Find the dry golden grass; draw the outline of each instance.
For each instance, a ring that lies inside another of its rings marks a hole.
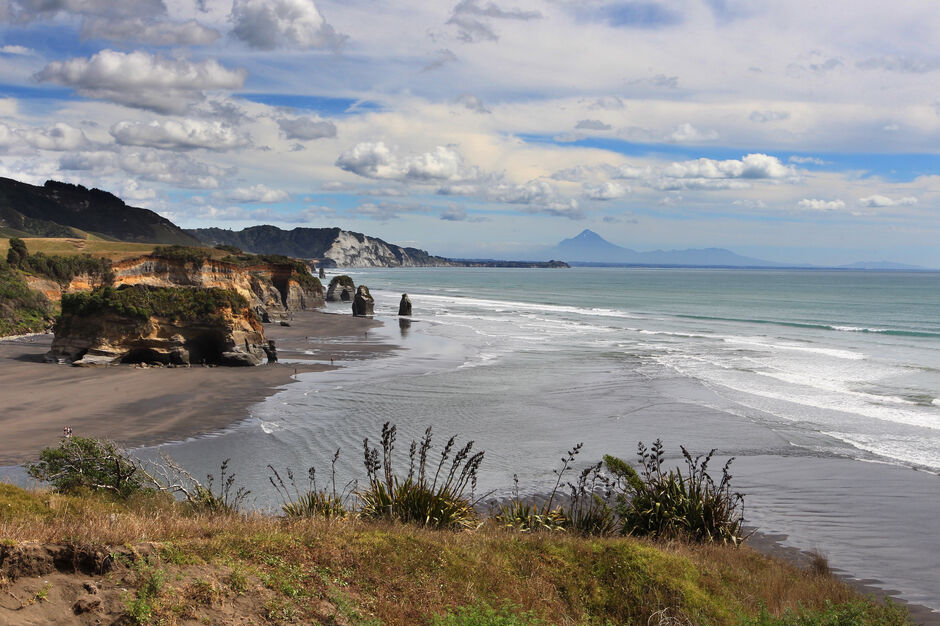
[[[70,238],[23,238],[30,254],[41,252],[48,255],[60,255],[67,256],[83,254],[89,254],[96,257],[103,257],[116,261],[143,255],[151,253],[158,244],[152,244],[106,241],[92,237],[88,239]],[[0,254],[5,257],[9,244],[9,239],[0,238]]]
[[[156,557],[129,567],[139,574],[125,576],[121,583],[139,590],[134,610],[149,610],[169,624],[190,619],[230,619],[237,613],[269,622],[316,621],[404,624],[425,623],[460,607],[492,607],[523,620],[503,623],[590,623],[647,624],[651,618],[680,620],[674,623],[739,624],[761,613],[777,617],[787,611],[826,610],[826,606],[860,602],[857,594],[833,577],[774,560],[751,549],[677,542],[659,543],[629,538],[584,538],[561,533],[521,534],[487,524],[474,531],[437,531],[411,526],[354,519],[292,519],[261,515],[193,514],[181,505],[161,497],[141,496],[124,503],[97,496],[73,497],[0,485],[0,537],[8,546],[31,542],[120,547],[147,544]],[[140,595],[156,571],[169,586],[158,594]],[[892,612],[888,619],[866,623],[904,623]],[[864,615],[882,610],[869,603],[861,609]]]

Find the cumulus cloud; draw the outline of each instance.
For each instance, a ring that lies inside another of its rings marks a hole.
[[[859,204],[864,207],[873,208],[878,208],[902,206],[912,206],[918,204],[918,198],[910,196],[897,199],[893,199],[883,195],[877,194],[865,197],[859,199]]]
[[[224,151],[249,145],[248,139],[231,128],[216,121],[209,121],[185,119],[179,120],[153,121],[148,123],[125,121],[119,122],[110,128],[110,133],[115,139],[117,143],[122,145],[151,147],[165,150],[184,151],[196,149],[204,149],[216,151]]]
[[[875,57],[856,62],[856,66],[860,69],[867,70],[881,70],[891,72],[901,73],[922,74],[940,70],[940,57],[924,58],[917,59],[909,57],[889,56]]]
[[[589,104],[588,108],[594,110],[622,110],[627,108],[621,97],[615,96],[605,96],[596,99]]]
[[[335,163],[340,168],[367,178],[419,182],[435,182],[456,181],[478,177],[475,168],[468,168],[464,165],[462,157],[454,148],[447,146],[439,146],[427,153],[403,155],[388,147],[382,142],[364,142],[342,153]]]
[[[223,192],[217,192],[213,194],[213,198],[239,203],[279,203],[288,201],[291,197],[288,193],[282,190],[272,189],[262,184],[258,184],[253,186],[236,188]]]
[[[585,218],[586,214],[579,206],[576,200],[572,199],[566,203],[558,202],[543,206],[527,207],[523,211],[530,214],[540,214],[555,217],[562,217],[573,220],[581,220]]]
[[[790,118],[790,114],[785,111],[778,111],[774,110],[760,111],[751,111],[749,118],[752,122],[761,123],[773,122],[786,120]]]
[[[85,97],[110,100],[128,106],[147,109],[162,113],[182,113],[191,103],[203,101],[208,90],[235,90],[244,84],[246,74],[245,70],[229,70],[212,59],[199,62],[170,59],[140,51],[126,53],[105,49],[87,59],[81,58],[52,62],[33,77],[39,81],[56,83],[72,87]]]
[[[270,50],[281,47],[312,48],[329,48],[338,49],[348,37],[338,34],[326,21],[312,0],[235,0],[232,8],[231,19],[234,24],[233,35],[253,48]]]
[[[840,200],[835,200],[829,201],[818,199],[802,199],[797,203],[797,207],[801,209],[819,211],[835,211],[844,209],[846,205],[844,201]]]
[[[93,18],[84,20],[81,30],[81,38],[86,39],[103,39],[113,41],[132,41],[140,43],[164,46],[208,45],[216,41],[221,36],[218,31],[202,25],[194,20],[183,22],[174,22],[164,21],[154,22],[136,18],[115,19],[99,18]]]
[[[612,126],[596,119],[582,119],[576,123],[575,128],[582,130],[587,130],[604,131],[611,130]]]
[[[457,99],[457,103],[462,105],[467,109],[474,112],[484,114],[490,114],[491,112],[477,96],[469,93],[463,93]]]
[[[239,206],[217,207],[213,205],[206,205],[198,208],[195,212],[195,216],[202,219],[225,221],[262,221],[266,222],[277,221],[283,221],[283,217],[271,210],[266,208],[248,209]]]
[[[584,193],[587,198],[594,200],[604,201],[616,199],[623,197],[630,191],[629,187],[625,187],[615,182],[608,181],[597,185],[584,185]]]
[[[375,203],[370,202],[359,205],[347,212],[356,217],[380,221],[387,221],[400,218],[402,214],[423,213],[428,213],[432,211],[431,207],[418,204],[402,204],[386,202]]]
[[[152,200],[157,197],[156,191],[149,187],[142,187],[136,180],[130,179],[124,182],[118,195],[125,201],[141,201]]]
[[[784,165],[778,158],[759,153],[745,155],[740,161],[734,159],[721,161],[705,158],[694,160],[673,163],[662,171],[665,176],[673,178],[693,178],[716,179],[738,178],[755,179],[778,179],[794,176],[796,172],[793,166]]]
[[[48,128],[38,128],[20,129],[16,131],[26,142],[38,149],[53,151],[69,151],[81,149],[89,143],[83,131],[64,123],[59,122]]]
[[[712,130],[700,130],[689,123],[683,123],[676,127],[666,138],[669,141],[678,143],[687,142],[696,142],[718,139],[718,133]]]
[[[60,169],[64,170],[87,171],[93,172],[97,175],[110,174],[118,171],[119,167],[117,155],[113,152],[99,150],[97,151],[84,151],[65,155],[60,159],[59,164]]]
[[[146,180],[159,182],[179,187],[197,189],[209,189],[218,188],[221,179],[234,174],[234,168],[224,168],[194,160],[184,154],[149,151],[130,151],[119,154],[118,165],[126,172]]]
[[[277,119],[277,123],[281,131],[287,139],[298,140],[312,140],[335,137],[338,132],[334,123],[327,120],[323,120],[318,118],[304,117],[296,117],[294,118],[285,117]]]
[[[523,20],[532,20],[541,18],[542,14],[537,11],[527,11],[515,8],[509,9],[504,9],[491,2],[484,4],[479,0],[461,0],[454,8],[451,16],[447,24],[457,27],[457,35],[460,40],[469,43],[484,41],[497,41],[499,37],[491,22],[496,19]]]
[[[35,51],[29,48],[19,45],[5,45],[0,48],[0,53],[10,55],[23,56],[27,56],[35,54]]]

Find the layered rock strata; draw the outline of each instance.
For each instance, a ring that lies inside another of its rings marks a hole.
[[[63,312],[56,323],[53,344],[45,360],[82,366],[139,363],[171,365],[207,364],[237,366],[249,366],[277,360],[273,343],[266,340],[262,327],[246,300],[234,292],[219,289],[155,288],[134,286],[121,289],[100,289],[88,294],[77,294],[63,299]]]

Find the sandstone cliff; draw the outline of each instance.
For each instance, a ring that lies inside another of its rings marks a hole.
[[[156,288],[138,285],[119,288],[100,288],[88,293],[67,294],[62,301],[63,312],[56,322],[54,340],[46,360],[77,365],[105,365],[121,363],[157,363],[169,365],[209,364],[230,365],[258,365],[266,359],[276,360],[273,346],[265,339],[262,327],[245,298],[233,291],[214,288]]]

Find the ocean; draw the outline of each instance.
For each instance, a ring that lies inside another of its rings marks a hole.
[[[254,507],[276,509],[266,466],[291,467],[299,476],[315,465],[320,486],[328,482],[331,456],[339,448],[338,483],[362,477],[362,439],[377,440],[385,420],[398,425],[398,470],[407,472],[407,444],[432,425],[439,446],[452,434],[486,452],[477,493],[507,496],[516,476],[523,493],[544,493],[554,482],[553,470],[570,446],[583,441],[578,469],[611,454],[633,461],[638,443],[663,439],[672,464],[680,463],[680,444],[696,454],[718,449],[714,469],[733,455],[734,486],[745,494],[746,521],[764,532],[785,535],[785,545],[822,551],[835,569],[898,591],[902,598],[940,610],[940,332],[940,273],[758,270],[609,268],[536,269],[416,268],[343,271],[371,289],[381,326],[363,340],[397,343],[402,349],[369,361],[345,362],[341,341],[334,356],[341,369],[304,375],[254,408],[249,419],[222,433],[161,448],[199,476],[215,469],[228,456],[241,484],[251,488]],[[410,324],[400,324],[396,314],[401,293],[408,293],[415,308]],[[329,310],[348,315],[348,304],[330,304]]]

